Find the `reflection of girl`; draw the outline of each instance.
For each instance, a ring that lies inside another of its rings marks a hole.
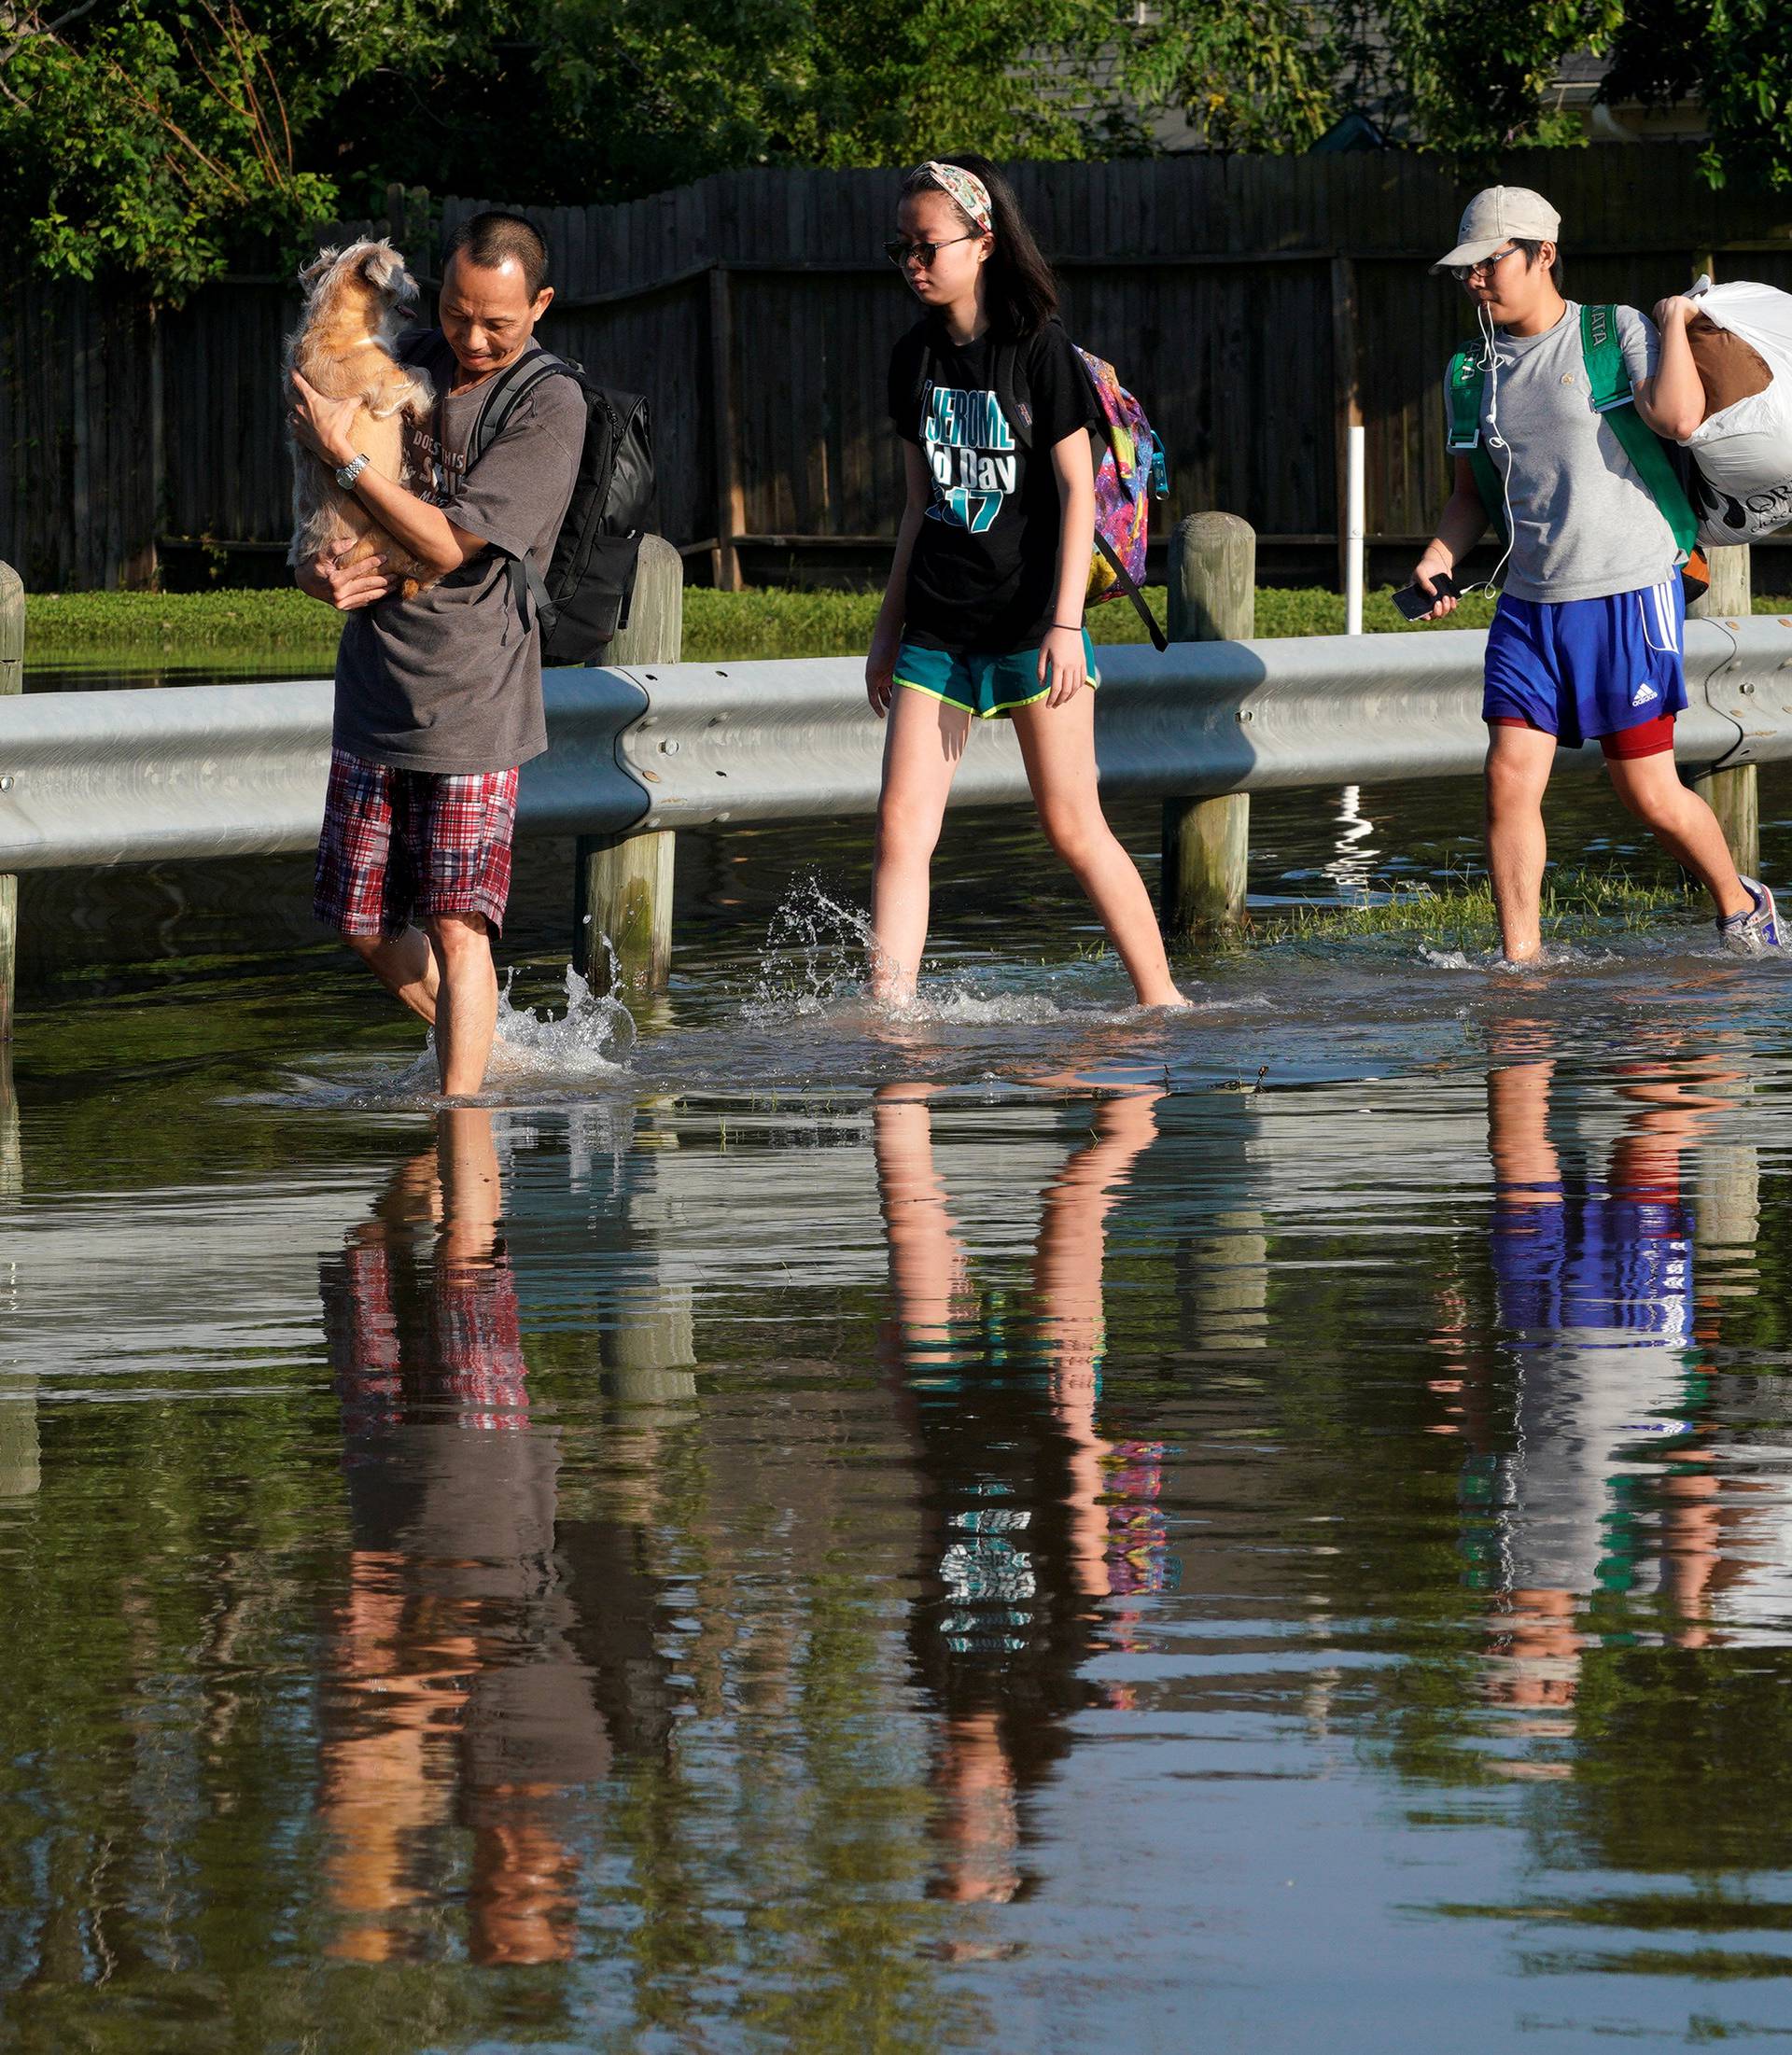
[[[1018,1798],[1068,1746],[1067,1719],[1113,1698],[1080,1675],[1116,1596],[1162,1585],[1149,1525],[1161,1450],[1134,1444],[1117,1448],[1097,1433],[1096,1407],[1103,1347],[1102,1273],[1106,1216],[1155,1130],[1155,1094],[1102,1100],[1094,1111],[1092,1140],[1071,1156],[1045,1193],[1034,1256],[1030,1314],[1015,1319],[998,1293],[978,1291],[934,1162],[927,1086],[887,1087],[875,1109],[875,1139],[894,1301],[892,1366],[917,1446],[927,1520],[922,1598],[912,1613],[911,1649],[942,1724],[934,1775],[948,1860],[942,1891],[961,1901],[1012,1899],[1020,1890]]]
[[[987,159],[969,154],[926,162],[905,181],[891,254],[927,314],[891,357],[889,408],[903,444],[908,493],[889,582],[865,667],[871,706],[889,720],[874,875],[875,989],[888,1002],[912,998],[928,930],[931,860],[972,717],[1013,719],[1043,829],[1094,902],[1144,1005],[1180,1006],[1143,881],[1105,821],[1097,790],[1091,693],[1098,680],[1082,615],[1096,519],[1090,429],[1099,424],[1085,371],[1055,315],[1057,290],[1008,186]]]

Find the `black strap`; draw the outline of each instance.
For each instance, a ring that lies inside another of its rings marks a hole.
[[[501,434],[519,405],[549,377],[555,375],[572,375],[571,368],[548,352],[537,350],[525,356],[499,374],[484,397],[469,442],[467,464],[469,468]]]
[[[503,431],[522,401],[551,376],[571,373],[568,366],[544,350],[531,351],[498,375],[483,398],[469,440],[466,466],[468,471]],[[526,635],[531,624],[530,608],[533,603],[536,618],[550,625],[556,613],[543,578],[528,555],[510,556],[507,552],[506,570],[520,626]]]
[[[1096,546],[1114,572],[1116,583],[1131,602],[1145,625],[1155,649],[1161,653],[1168,650],[1168,637],[1158,624],[1142,592],[1107,538],[1098,528],[1095,534]]]
[[[1011,341],[998,343],[995,355],[995,379],[998,402],[1018,446],[1024,452],[1030,452],[1033,442],[1030,392],[1022,390],[1025,383],[1021,369],[1020,346]]]
[[[1033,443],[1030,398],[1022,368],[1020,346],[1010,340],[996,344],[994,370],[996,398],[1021,452],[1030,451]],[[919,340],[914,392],[918,439],[924,440],[926,398],[933,370],[932,325],[930,319],[919,326]]]

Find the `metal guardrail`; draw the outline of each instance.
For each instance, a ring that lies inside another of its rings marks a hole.
[[[1479,714],[1483,634],[1440,630],[1427,635],[1177,644],[1163,657],[1140,645],[1103,649],[1097,737],[1104,790],[1111,795],[1191,797],[1348,783],[1372,784],[1477,774],[1487,746]],[[331,686],[320,682],[34,695],[0,701],[0,873],[299,850],[315,843],[328,766]],[[860,659],[847,658],[551,672],[545,681],[551,750],[523,772],[518,827],[526,832],[606,836],[736,820],[870,816],[877,798],[884,729],[866,708]],[[1687,667],[1691,707],[1676,727],[1678,759],[1703,768],[1792,759],[1792,618],[1687,623]],[[959,805],[1024,802],[1028,786],[1011,723],[988,722],[972,739],[954,795]],[[1562,767],[1598,768],[1598,749],[1562,755]]]
[[[1480,717],[1484,632],[1438,630],[1430,634],[1177,644],[1162,657],[1141,644],[1101,648],[1097,741],[1103,791],[1110,796],[1182,797],[1479,775],[1488,737]],[[865,708],[861,659],[666,665],[640,673],[651,706],[622,738],[622,756],[651,794],[642,828],[670,830],[718,821],[867,815],[875,807],[884,731]],[[1690,708],[1676,725],[1676,758],[1703,768],[1792,758],[1792,620],[1689,622],[1685,644]],[[973,736],[953,791],[959,804],[1024,802],[1029,791],[1012,723],[991,720]],[[1596,745],[1559,757],[1561,766],[1596,771],[1603,761]]]
[[[0,873],[275,853],[315,846],[329,762],[333,686],[323,681],[38,694],[0,702]],[[526,772],[519,795],[519,826],[534,834],[620,833],[646,812],[647,792],[618,761],[618,737],[647,708],[647,692],[623,671],[581,670],[551,673],[546,686],[553,748]]]

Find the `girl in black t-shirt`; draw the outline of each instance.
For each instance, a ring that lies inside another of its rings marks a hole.
[[[931,860],[972,717],[1013,719],[1043,826],[1089,895],[1145,1006],[1182,1006],[1139,871],[1108,827],[1099,801],[1093,732],[1094,660],[1082,616],[1096,520],[1090,429],[1099,424],[1085,373],[1056,315],[1057,287],[1007,185],[987,159],[968,153],[925,163],[905,180],[891,255],[926,313],[897,346],[890,364],[889,411],[904,444],[907,500],[865,672],[873,711],[889,719],[873,884],[874,992],[888,1004],[912,1000],[927,936]],[[1016,351],[1010,402],[1030,411],[1030,447],[1023,447],[999,395],[998,358],[1005,344]]]

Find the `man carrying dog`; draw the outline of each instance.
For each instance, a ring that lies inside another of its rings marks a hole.
[[[461,1098],[482,1090],[495,1032],[497,992],[490,936],[501,927],[509,890],[518,766],[547,748],[541,692],[539,625],[511,566],[526,558],[544,575],[573,489],[584,440],[585,400],[572,379],[547,377],[525,397],[475,464],[465,458],[490,381],[525,354],[553,299],[543,239],[524,217],[492,211],[473,217],[452,237],[444,261],[438,333],[406,340],[404,360],[430,370],[440,396],[434,423],[410,428],[407,474],[432,482],[422,495],[379,475],[349,438],[357,401],[328,399],[295,373],[291,416],[295,434],[338,471],[338,482],[437,578],[407,602],[376,558],[344,569],[326,557],[296,573],[299,587],[347,614],[337,660],[332,761],[317,862],[315,910],[407,1007],[432,1025],[443,1094]]]
[[[1694,544],[1694,516],[1656,435],[1673,433],[1676,422],[1657,402],[1658,333],[1636,309],[1583,308],[1560,291],[1559,215],[1538,193],[1496,187],[1477,194],[1461,219],[1458,245],[1435,265],[1462,283],[1479,320],[1480,338],[1452,362],[1447,384],[1455,490],[1413,576],[1425,594],[1469,552],[1492,519],[1505,534],[1508,572],[1488,641],[1483,711],[1491,734],[1486,767],[1488,862],[1506,960],[1519,964],[1538,955],[1546,841],[1541,804],[1557,748],[1598,739],[1618,798],[1712,894],[1721,943],[1735,954],[1754,957],[1782,946],[1771,893],[1739,876],[1711,808],[1679,780],[1673,756],[1673,716],[1687,706],[1680,648],[1686,600],[1680,569]],[[1447,591],[1424,618],[1441,618],[1457,605]]]

